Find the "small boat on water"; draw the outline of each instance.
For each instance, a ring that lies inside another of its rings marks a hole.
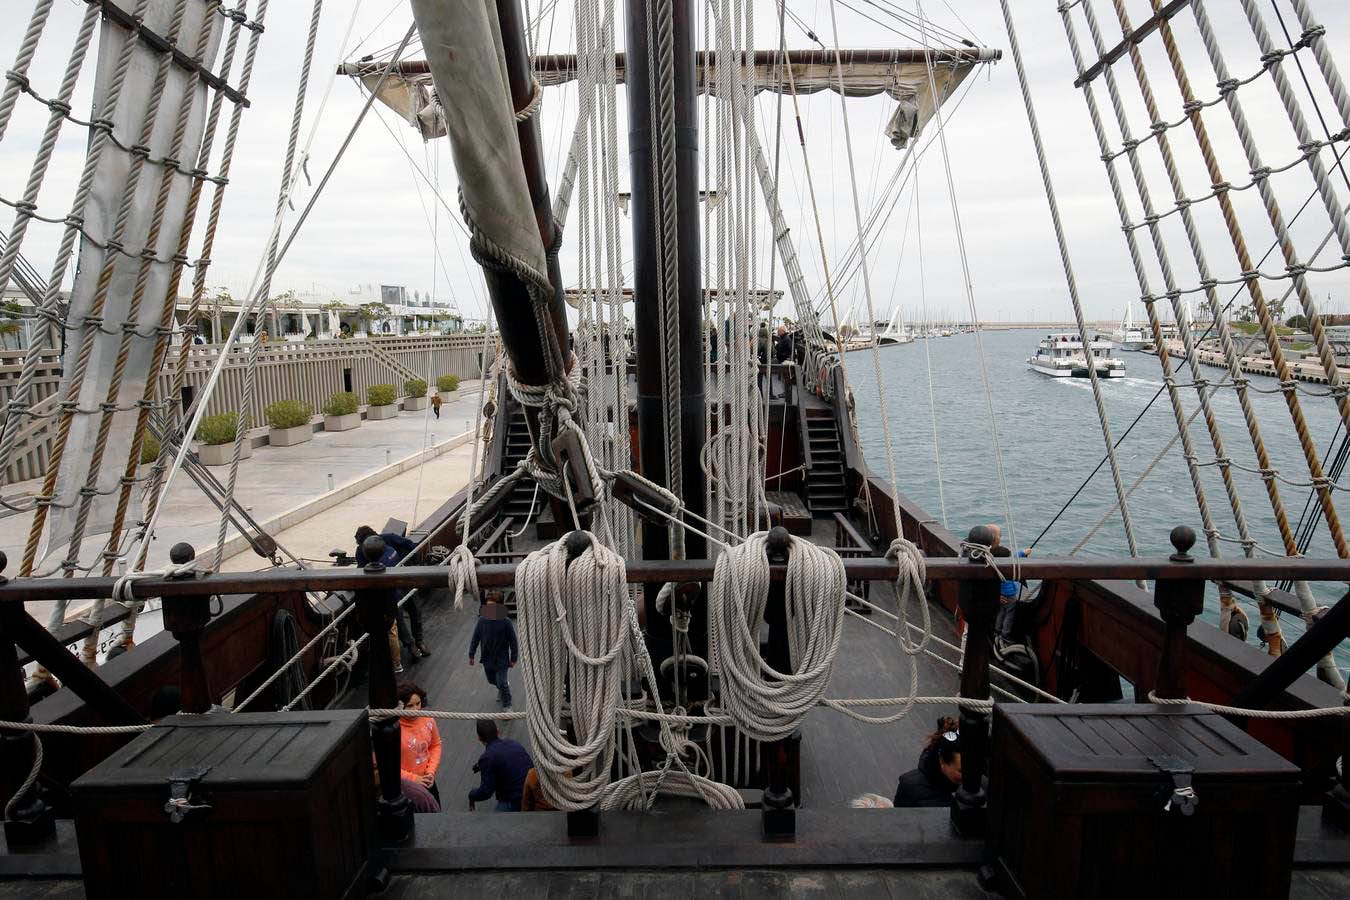
[[[1132,307],[1127,304],[1124,316],[1119,327],[1107,337],[1116,349],[1132,352],[1146,351],[1152,344],[1145,331],[1134,324],[1132,316]]]
[[[1038,344],[1037,353],[1028,359],[1028,366],[1034,370],[1052,377],[1090,377],[1087,359],[1079,336],[1071,333],[1049,334]],[[1092,340],[1089,346],[1093,365],[1099,378],[1114,378],[1123,377],[1125,373],[1125,362],[1110,355],[1112,343],[1104,340]]]
[[[897,308],[894,312],[885,329],[877,333],[877,344],[882,347],[896,345],[912,343],[915,339],[909,328],[903,324],[901,310]]]

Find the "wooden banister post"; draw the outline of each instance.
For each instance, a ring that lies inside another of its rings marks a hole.
[[[397,687],[388,635],[397,613],[397,599],[393,589],[374,586],[356,591],[357,613],[367,634],[368,674],[368,709],[392,709],[398,706]],[[402,843],[412,835],[414,819],[411,802],[402,794],[400,760],[401,729],[399,718],[388,718],[371,723],[371,734],[379,781],[379,792],[376,803],[377,826],[384,843]],[[386,548],[384,540],[378,535],[371,535],[362,542],[362,551],[368,561],[364,569],[374,583],[386,569],[380,562]]]
[[[0,801],[6,804],[4,832],[7,843],[12,847],[37,843],[55,834],[55,821],[51,810],[43,800],[36,784],[30,787],[10,806],[12,798],[31,772],[37,745],[32,732],[17,730],[0,731]],[[0,624],[0,719],[16,722],[30,722],[29,706],[23,670],[18,664],[15,645],[6,627]],[[0,584],[7,580],[2,574],[7,562],[5,554],[0,551]]]
[[[796,838],[795,799],[789,783],[787,737],[772,742],[766,746],[767,785],[762,797],[761,820],[762,837],[767,841],[790,841]],[[764,618],[769,629],[768,657],[765,661],[774,669],[785,674],[793,674],[787,633],[784,582],[774,582],[770,584]],[[787,564],[791,548],[791,535],[782,525],[770,529],[767,540],[766,555],[770,564]]]
[[[980,835],[984,829],[987,800],[987,780],[991,717],[984,711],[962,707],[960,714],[962,782],[953,795],[950,820],[957,833],[963,836]],[[989,652],[992,629],[999,605],[1000,583],[996,578],[961,582],[958,603],[966,624],[967,631],[959,694],[964,698],[986,700],[990,698]],[[985,526],[978,526],[969,533],[969,543],[992,546],[994,533]],[[987,564],[983,554],[971,556],[969,564],[982,566]]]
[[[179,643],[181,709],[183,713],[200,714],[208,712],[212,705],[212,697],[201,651],[200,639],[202,631],[210,619],[211,593],[165,597],[162,611],[163,625]],[[170,550],[170,560],[177,565],[183,565],[195,558],[195,550],[190,544],[183,542],[174,545]],[[194,572],[175,577],[188,578],[196,577]]]
[[[1187,629],[1203,609],[1205,581],[1197,579],[1180,580],[1160,580],[1155,585],[1154,604],[1165,624],[1164,640],[1153,692],[1161,699],[1180,699],[1189,696],[1186,686],[1187,670]],[[1178,526],[1171,531],[1170,539],[1176,551],[1170,558],[1175,564],[1184,565],[1194,562],[1188,552],[1197,540],[1193,530],[1186,526]]]

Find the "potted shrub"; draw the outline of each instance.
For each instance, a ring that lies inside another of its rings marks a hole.
[[[372,420],[395,418],[398,414],[396,391],[392,384],[373,384],[367,390],[367,417]]]
[[[452,399],[459,386],[460,377],[453,375],[442,375],[437,378],[437,389],[443,401],[448,401]]]
[[[238,413],[232,412],[203,417],[194,436],[199,443],[198,454],[200,460],[204,465],[217,466],[230,464],[233,454],[233,445],[240,426]],[[243,440],[240,450],[240,460],[252,456],[251,441]]]
[[[153,464],[157,459],[161,450],[161,444],[159,440],[147,430],[142,439],[139,462],[140,465]]]
[[[361,417],[358,410],[358,403],[356,395],[350,392],[339,392],[332,395],[323,408],[324,418],[324,430],[337,432],[349,430],[358,427],[361,423]]]
[[[311,420],[314,411],[312,405],[298,400],[280,400],[269,405],[264,409],[269,426],[269,443],[273,446],[286,447],[309,441],[313,435]]]
[[[410,379],[405,382],[406,397],[404,404],[405,409],[410,411],[425,410],[429,404],[429,398],[427,397],[428,385],[426,381],[421,379]]]

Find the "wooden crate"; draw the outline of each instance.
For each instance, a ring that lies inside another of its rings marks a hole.
[[[1222,718],[1193,708],[1109,704],[1076,706],[1013,704],[995,707],[990,774],[990,801],[986,860],[1000,888],[1015,897],[1062,898],[1275,898],[1288,896],[1298,809],[1299,769]],[[1190,816],[1163,809],[1173,792],[1175,779],[1163,770],[1190,767],[1197,802]]]
[[[169,717],[137,738],[72,784],[76,828],[87,894],[91,898],[235,898],[272,897],[340,898],[363,896],[374,849],[374,795],[368,722],[363,710]],[[188,810],[182,821],[174,823],[167,810],[171,778],[195,767],[208,769],[191,788],[191,804],[208,807]]]

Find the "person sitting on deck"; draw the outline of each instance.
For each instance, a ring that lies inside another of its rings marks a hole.
[[[399,719],[401,744],[400,766],[402,779],[420,784],[439,802],[439,794],[436,781],[442,750],[442,744],[435,720],[429,717],[404,717]],[[403,682],[398,687],[398,695],[402,708],[410,710],[423,709],[426,705],[426,691],[411,682]]]
[[[555,811],[556,807],[550,804],[545,797],[541,787],[537,768],[532,767],[527,774],[522,790],[521,811]]]
[[[476,723],[476,733],[485,750],[472,770],[480,774],[481,780],[480,786],[468,794],[470,811],[475,809],[475,805],[495,795],[497,801],[496,808],[497,812],[520,811],[525,782],[528,774],[533,767],[533,761],[523,746],[514,740],[500,737],[496,723],[489,719],[479,719]]]
[[[498,689],[498,699],[502,709],[510,709],[512,701],[508,677],[509,670],[516,664],[518,657],[518,644],[516,632],[501,601],[501,591],[487,591],[484,605],[472,636],[469,651],[469,665],[474,666],[476,653],[481,645],[482,651],[481,659],[486,680]]]
[[[402,646],[406,646],[414,660],[429,656],[430,651],[423,639],[423,622],[415,593],[403,606],[390,631],[389,642],[390,651],[396,673],[402,673]],[[416,548],[416,544],[407,538],[392,532],[386,532],[379,535],[387,547],[379,563],[387,567],[392,567],[401,561]],[[358,528],[355,534],[357,548],[355,554],[356,566],[365,566],[367,562],[362,546],[366,538],[376,534],[375,530],[366,524]],[[403,593],[395,590],[395,594],[401,599]]]
[[[893,808],[894,804],[890,799],[875,793],[864,793],[852,799],[849,804],[852,809],[886,809]]]
[[[950,805],[952,796],[962,779],[960,738],[957,718],[943,717],[937,721],[937,730],[928,737],[916,768],[900,776],[894,800],[894,807],[937,807]]]
[[[400,783],[402,795],[409,800],[414,812],[423,813],[433,813],[440,812],[440,805],[434,796],[419,782],[401,778]],[[380,781],[378,761],[372,750],[372,764],[374,785],[378,788]]]

